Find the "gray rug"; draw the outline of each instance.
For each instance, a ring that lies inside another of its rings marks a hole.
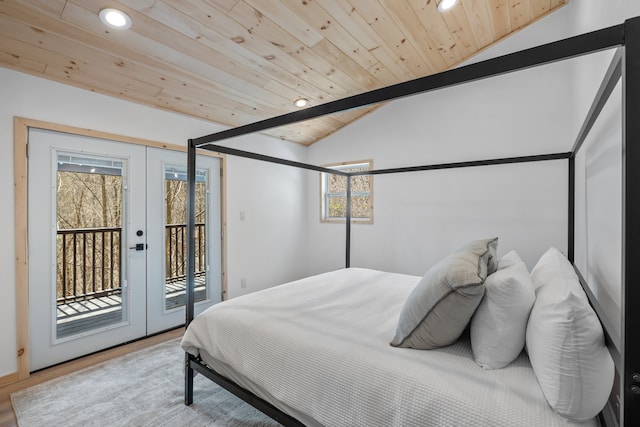
[[[188,407],[184,405],[183,351],[179,348],[179,338],[111,360],[15,393],[11,395],[19,426],[23,427],[60,426],[254,426],[264,427],[280,425],[199,374],[194,379],[194,403]]]

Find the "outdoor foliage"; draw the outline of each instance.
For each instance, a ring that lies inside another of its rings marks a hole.
[[[121,288],[120,264],[121,252],[122,204],[122,176],[60,171],[57,174],[56,211],[57,233],[57,301],[77,295],[93,294]]]
[[[352,194],[351,203],[351,214],[352,218],[370,218],[370,196],[372,176],[356,176],[351,178],[351,190]],[[347,184],[345,176],[330,174],[328,176],[327,189],[328,219],[335,218],[344,218],[346,215],[346,188]],[[368,167],[340,168],[346,172],[352,172],[368,170]]]
[[[186,241],[185,228],[187,217],[187,182],[180,180],[165,180],[165,216],[166,220],[165,253],[165,267],[167,281],[183,278],[186,274]],[[206,209],[206,187],[204,182],[196,182],[196,200],[195,261],[195,272],[204,272],[206,268],[206,240],[205,231]]]

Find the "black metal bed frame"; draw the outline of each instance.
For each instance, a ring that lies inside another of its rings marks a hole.
[[[194,290],[195,170],[197,148],[310,170],[347,176],[386,174],[515,163],[566,159],[568,163],[568,259],[574,261],[575,237],[575,157],[618,81],[622,78],[622,149],[623,153],[622,202],[622,325],[620,337],[614,335],[600,304],[576,267],[582,285],[605,330],[605,337],[619,376],[608,404],[599,416],[606,426],[631,425],[640,421],[640,335],[633,327],[640,327],[640,285],[633,286],[640,278],[640,16],[627,20],[622,24],[469,65],[448,71],[398,84],[197,138],[188,140],[188,258],[186,326],[194,318]],[[350,173],[212,144],[217,141],[314,118],[341,111],[435,90],[613,48],[617,50],[570,152],[385,169]],[[286,426],[301,426],[299,421],[212,370],[196,357],[185,354],[185,405],[193,403],[193,375],[199,372]],[[347,179],[346,245],[345,266],[350,267],[351,214],[350,210],[351,180]]]

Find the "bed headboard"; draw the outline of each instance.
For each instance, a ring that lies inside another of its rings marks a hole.
[[[640,278],[640,207],[640,16],[619,25],[391,86],[250,124],[188,140],[188,209],[187,232],[189,237],[187,264],[187,326],[193,318],[194,296],[195,164],[197,148],[321,172],[351,176],[366,174],[375,175],[500,164],[566,159],[569,180],[567,254],[574,264],[586,293],[603,326],[608,346],[615,362],[617,377],[609,404],[601,415],[605,425],[636,425],[640,419],[640,335],[636,328],[640,327],[640,285],[634,286]],[[348,173],[213,144],[218,141],[341,111],[435,90],[519,70],[601,51],[607,49],[617,49],[570,152],[560,152],[543,155],[504,158]],[[587,138],[621,80],[620,98],[622,119],[619,173],[620,184],[618,225],[619,241],[618,256],[605,254],[606,259],[619,267],[617,279],[597,274],[601,265],[588,254],[598,248],[598,237],[589,236],[589,230],[597,229],[589,215],[589,206],[600,206],[597,187],[603,185],[601,181],[589,179],[589,166],[593,158],[598,159],[598,153],[584,150],[594,145]],[[612,312],[610,297],[602,288],[602,283],[618,285],[619,281],[619,313]],[[350,190],[348,186],[347,191],[346,249],[345,265],[350,266]]]

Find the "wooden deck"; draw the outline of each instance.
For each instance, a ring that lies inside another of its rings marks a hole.
[[[105,327],[123,321],[123,311],[122,298],[120,294],[113,295],[62,304],[57,306],[57,338],[62,338]],[[184,305],[186,298],[186,282],[182,280],[166,284],[166,309],[169,310]],[[196,302],[206,298],[206,281],[205,274],[195,278],[195,292]]]

